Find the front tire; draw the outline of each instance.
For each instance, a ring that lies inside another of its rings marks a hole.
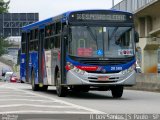
[[[115,86],[111,88],[112,96],[114,98],[121,98],[123,94],[123,86]]]
[[[32,87],[33,92],[34,91],[38,91],[39,89],[39,85],[36,85],[35,82],[35,73],[33,69],[32,71],[31,81]]]
[[[63,97],[67,96],[68,92],[68,88],[64,86],[61,85],[61,76],[59,70],[56,75],[56,88],[57,94],[59,97]]]

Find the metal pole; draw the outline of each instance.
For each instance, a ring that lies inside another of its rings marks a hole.
[[[114,0],[112,0],[112,9],[114,6]]]

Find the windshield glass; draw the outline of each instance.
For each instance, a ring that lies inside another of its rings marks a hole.
[[[72,26],[71,29],[71,37],[69,41],[69,55],[79,57],[88,57],[86,58],[98,57],[113,58],[130,57],[134,55],[134,51],[133,48],[134,48],[132,40],[133,35],[132,32],[132,28],[130,27],[99,27],[81,26]]]

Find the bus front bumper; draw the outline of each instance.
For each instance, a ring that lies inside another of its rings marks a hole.
[[[120,73],[109,74],[105,74],[89,73],[85,73],[84,75],[80,75],[80,74],[74,72],[74,71],[71,70],[67,72],[67,76],[66,77],[67,81],[67,85],[82,85],[99,86],[106,86],[119,85],[128,86],[132,86],[136,84],[136,74],[135,70],[131,72],[124,75],[120,72]]]

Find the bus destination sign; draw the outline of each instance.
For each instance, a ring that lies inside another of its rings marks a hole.
[[[98,20],[107,21],[126,21],[127,20],[126,15],[116,14],[85,14],[81,13],[83,14],[76,14],[75,16],[73,15],[71,16],[76,18],[74,19],[81,20],[91,20],[100,21]]]

